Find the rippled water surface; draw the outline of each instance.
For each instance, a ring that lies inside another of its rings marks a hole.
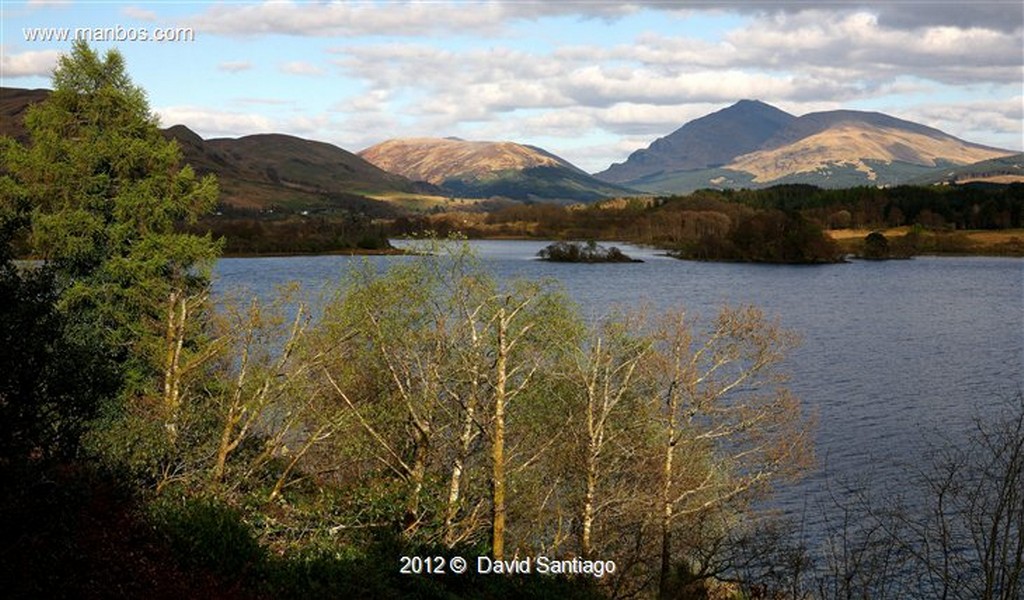
[[[878,484],[898,485],[902,468],[920,463],[928,444],[964,436],[975,417],[984,417],[1003,406],[1024,387],[1024,260],[977,257],[921,257],[908,261],[869,262],[816,266],[783,266],[687,262],[660,256],[650,249],[619,245],[625,252],[646,262],[629,264],[562,264],[537,261],[534,254],[546,243],[529,241],[477,241],[471,243],[488,268],[500,277],[555,278],[590,316],[597,316],[616,306],[682,307],[710,318],[722,303],[754,303],[802,335],[803,344],[790,358],[791,387],[818,419],[817,450],[821,469],[781,494],[781,505],[794,512],[823,498],[825,480],[857,480],[867,476]],[[217,265],[216,291],[242,286],[262,294],[281,284],[296,280],[314,289],[339,279],[358,257],[323,256],[307,257],[224,259]],[[418,260],[414,257],[371,257],[372,263]]]

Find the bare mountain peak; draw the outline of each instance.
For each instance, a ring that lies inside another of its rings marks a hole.
[[[360,156],[383,169],[400,174],[410,179],[424,181],[439,185],[452,178],[477,178],[496,171],[517,170],[543,166],[575,168],[566,161],[539,148],[507,141],[472,141],[448,138],[403,138],[388,140],[359,152]]]
[[[629,194],[633,191],[599,181],[555,154],[534,146],[507,141],[473,141],[445,138],[408,138],[388,140],[361,151],[359,155],[381,168],[416,181],[425,181],[443,188],[456,196],[484,198],[498,196],[521,200],[544,200],[591,201],[615,195]]]
[[[727,163],[737,156],[754,151],[795,119],[793,115],[758,100],[742,100],[734,104],[689,122],[665,137],[657,139],[647,148],[634,152],[626,162],[613,165],[596,177],[610,182],[624,183],[667,171],[684,171],[717,167]]]

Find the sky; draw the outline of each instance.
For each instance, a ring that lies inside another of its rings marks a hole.
[[[375,1],[159,2],[0,0],[0,84],[7,87],[46,88],[60,52],[67,52],[72,42],[53,38],[88,31],[97,49],[118,48],[135,83],[144,89],[163,127],[182,123],[206,138],[277,132],[325,141],[355,152],[390,138],[455,136],[472,140],[509,140],[543,147],[590,172],[598,172],[692,120],[745,99],[758,99],[796,115],[838,108],[877,111],[928,125],[969,141],[1015,150],[1024,149],[1024,4],[1020,0],[980,2],[776,1],[473,1],[467,0]]]

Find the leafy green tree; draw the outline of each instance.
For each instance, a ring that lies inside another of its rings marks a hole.
[[[59,312],[63,318],[68,339],[103,358],[120,384],[119,402],[110,404],[110,416],[117,421],[129,408],[148,403],[161,418],[172,442],[175,405],[174,379],[195,349],[196,330],[202,318],[181,319],[184,313],[199,314],[208,282],[208,270],[219,251],[213,239],[177,232],[177,226],[194,220],[215,205],[218,190],[213,177],[198,179],[190,167],[180,167],[181,152],[176,143],[163,139],[142,89],[131,83],[122,55],[114,49],[101,56],[81,40],[60,58],[52,79],[54,90],[48,99],[30,109],[25,120],[30,142],[23,146],[8,138],[0,141],[4,220],[20,225],[13,237],[25,238],[32,253],[53,276]]]

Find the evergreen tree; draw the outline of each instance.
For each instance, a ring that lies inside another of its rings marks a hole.
[[[77,347],[89,347],[95,358],[93,368],[107,368],[119,389],[109,413],[116,418],[137,399],[159,397],[168,386],[169,365],[188,351],[185,319],[174,316],[196,308],[207,290],[209,269],[218,254],[218,243],[209,238],[178,232],[178,228],[214,208],[218,188],[213,177],[198,178],[189,166],[180,167],[181,151],[175,142],[164,139],[142,89],[131,83],[122,55],[114,49],[102,56],[80,40],[60,60],[52,76],[53,92],[47,100],[29,109],[25,122],[30,140],[23,146],[10,139],[0,139],[0,203],[0,215],[9,240],[22,239],[52,278],[65,335]]]

